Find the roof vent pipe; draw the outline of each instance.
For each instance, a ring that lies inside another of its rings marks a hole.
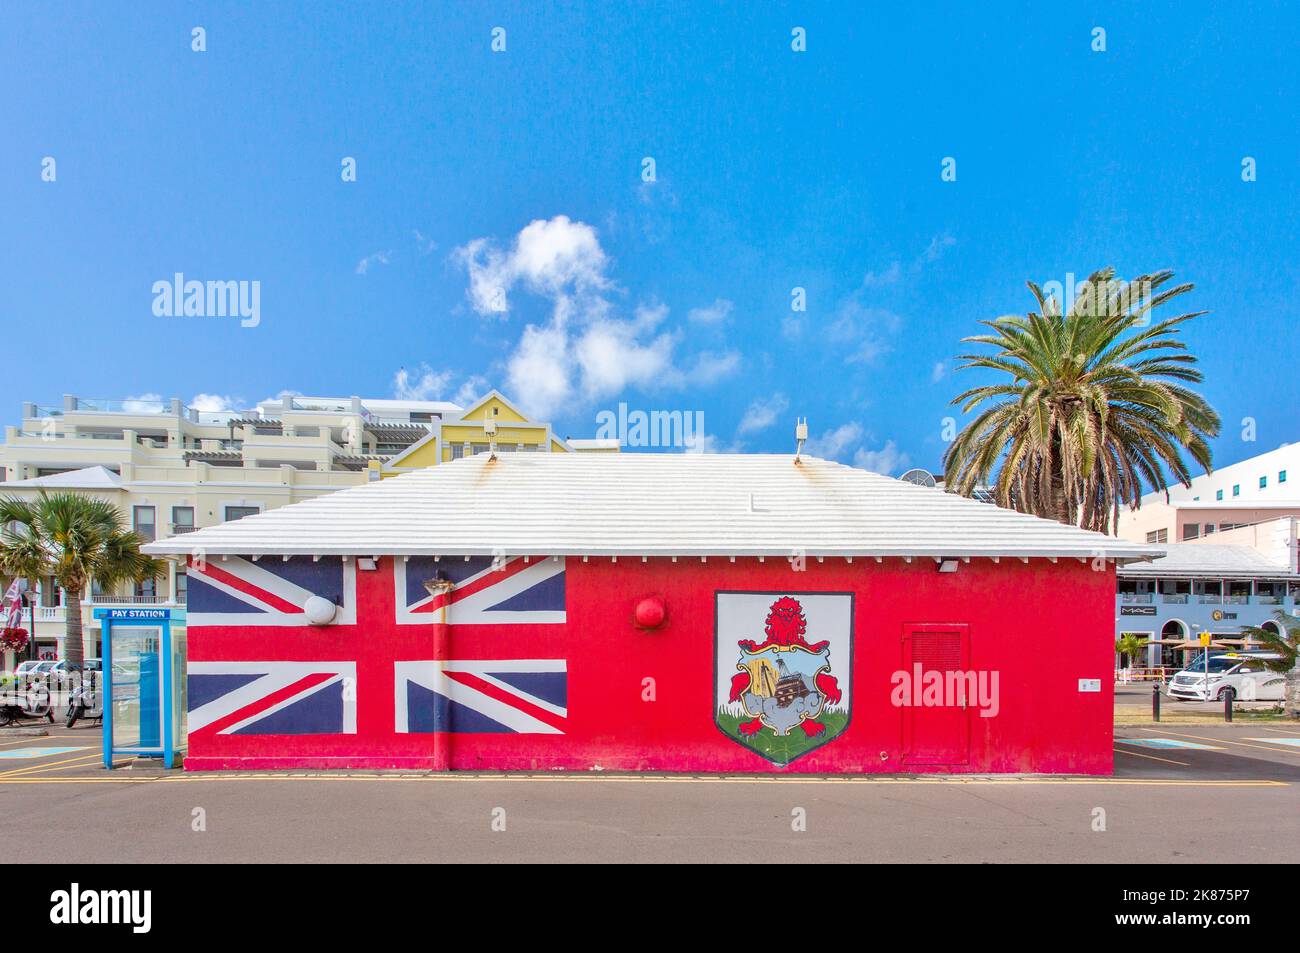
[[[796,427],[796,452],[794,458],[796,464],[800,463],[800,456],[804,445],[808,438],[807,418],[797,418]]]

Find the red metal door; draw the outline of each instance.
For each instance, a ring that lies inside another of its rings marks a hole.
[[[964,765],[969,762],[971,710],[976,700],[948,690],[952,681],[945,676],[949,671],[966,672],[969,668],[970,651],[968,626],[964,624],[907,624],[903,636],[903,662],[908,684],[912,689],[905,701],[903,721],[903,762],[914,765]],[[926,672],[936,672],[944,679],[937,705],[933,693],[925,690]]]

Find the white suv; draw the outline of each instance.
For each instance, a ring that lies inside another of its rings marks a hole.
[[[1245,701],[1283,700],[1285,675],[1268,669],[1263,661],[1281,657],[1269,654],[1244,655],[1233,652],[1210,657],[1208,664],[1208,682],[1204,658],[1175,675],[1169,685],[1168,697],[1175,700],[1221,701],[1227,698]]]

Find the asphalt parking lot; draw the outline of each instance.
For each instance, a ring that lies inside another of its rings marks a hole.
[[[779,849],[787,859],[897,862],[1292,862],[1300,845],[1300,724],[1126,727],[1117,730],[1113,777],[963,776],[735,777],[294,772],[200,774],[161,770],[152,761],[108,772],[102,765],[97,727],[52,728],[47,738],[0,738],[0,838],[61,845],[52,860],[66,860],[70,851],[84,862],[170,862],[346,861],[359,863],[483,861],[506,862],[629,861],[746,863],[760,850]]]

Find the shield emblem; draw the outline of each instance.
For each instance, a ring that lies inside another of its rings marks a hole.
[[[715,598],[715,722],[724,734],[775,764],[785,765],[840,735],[848,725],[851,712],[853,593],[717,592]]]

